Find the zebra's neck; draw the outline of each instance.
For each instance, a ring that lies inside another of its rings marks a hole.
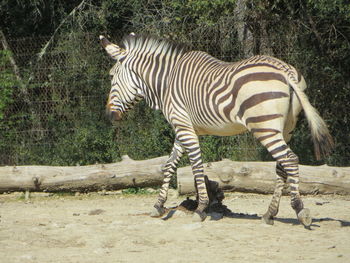
[[[149,106],[154,109],[162,109],[163,103],[163,97],[166,91],[169,77],[173,69],[177,62],[186,51],[185,47],[173,44],[166,40],[160,40],[153,37],[137,36],[139,37],[131,36],[126,39],[123,42],[129,54],[127,62],[129,67],[140,79],[143,84],[142,89],[146,101]]]

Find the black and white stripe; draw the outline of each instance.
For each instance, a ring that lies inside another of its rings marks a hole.
[[[107,107],[109,112],[117,112],[117,119],[140,98],[145,98],[150,107],[161,110],[174,129],[176,137],[172,152],[164,168],[164,182],[153,215],[159,216],[163,214],[171,175],[175,173],[177,164],[183,153],[187,152],[190,160],[198,194],[199,204],[196,212],[202,220],[206,217],[204,211],[209,203],[198,136],[209,134],[223,136],[239,134],[248,130],[264,145],[277,162],[276,168],[277,182],[274,195],[268,210],[263,217],[267,223],[272,223],[277,211],[284,183],[289,182],[292,204],[302,224],[307,225],[311,223],[308,210],[303,207],[299,192],[298,158],[287,145],[296,123],[299,112],[304,109],[310,126],[317,157],[328,154],[334,144],[326,125],[315,109],[311,106],[303,90],[307,87],[304,78],[289,64],[270,56],[257,56],[235,63],[223,62],[204,52],[188,50],[181,46],[152,37],[136,36],[134,34],[124,38],[122,47],[113,44],[101,36],[101,42],[109,55],[117,61],[111,72],[113,76],[112,86]]]

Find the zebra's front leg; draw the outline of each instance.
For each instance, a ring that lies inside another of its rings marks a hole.
[[[168,191],[171,178],[176,171],[178,162],[179,162],[184,152],[184,148],[181,145],[177,140],[175,140],[172,151],[167,161],[162,170],[163,172],[164,177],[162,186],[159,194],[158,199],[151,214],[152,217],[158,217],[162,216],[165,212],[164,205],[167,199]]]
[[[267,224],[273,225],[274,223],[274,218],[277,214],[279,209],[279,205],[282,194],[282,191],[287,179],[287,175],[280,164],[280,163],[277,162],[276,167],[276,173],[277,177],[276,184],[273,196],[271,202],[267,211],[262,217],[262,220]]]
[[[201,156],[201,150],[200,150],[198,137],[193,130],[193,129],[181,127],[183,128],[176,130],[176,134],[181,144],[185,149],[189,157],[194,178],[198,201],[198,206],[194,213],[193,220],[196,221],[204,221],[206,217],[205,209],[209,206],[209,199],[205,179],[202,159]]]

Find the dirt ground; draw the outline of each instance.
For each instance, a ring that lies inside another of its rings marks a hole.
[[[220,214],[213,214],[201,223],[192,221],[192,215],[181,212],[177,212],[167,220],[149,217],[148,213],[156,199],[156,194],[146,195],[128,195],[117,193],[102,195],[96,193],[87,195],[71,196],[56,195],[47,197],[43,196],[35,196],[26,201],[17,194],[0,194],[0,263],[22,262],[37,262],[41,263],[56,262],[79,262],[83,263],[98,262],[268,262],[345,262],[350,262],[350,196],[303,196],[305,207],[310,207],[314,220],[310,231],[299,224],[286,196],[282,198],[279,215],[273,226],[261,223],[261,216],[267,208],[271,196],[247,194],[227,194],[224,203],[233,213],[230,217],[220,218]],[[186,197],[178,197],[173,193],[167,203],[168,207],[175,206],[181,203]]]

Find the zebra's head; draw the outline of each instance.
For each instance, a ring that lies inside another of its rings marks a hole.
[[[110,56],[115,60],[116,60],[116,64],[112,68],[109,73],[112,77],[111,84],[111,88],[108,99],[106,107],[106,111],[109,116],[111,120],[120,120],[125,112],[131,109],[137,102],[143,98],[143,94],[142,89],[143,83],[139,79],[134,72],[128,69],[126,59],[128,54],[126,50],[122,48],[117,45],[112,43],[102,36],[100,36],[101,44]]]

